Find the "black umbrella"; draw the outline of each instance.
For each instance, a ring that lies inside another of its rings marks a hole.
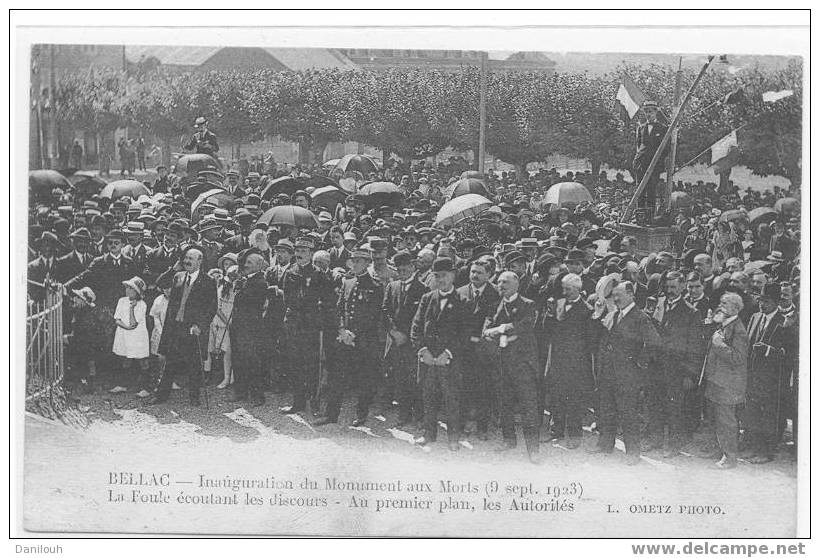
[[[314,207],[327,207],[333,212],[338,204],[344,203],[348,193],[335,186],[330,185],[315,189],[310,195],[313,201]]]
[[[208,169],[220,169],[221,165],[216,159],[206,154],[188,154],[182,156],[177,162],[174,169],[174,174],[181,177],[189,176],[196,179],[197,172]]]
[[[486,198],[491,198],[491,196],[482,180],[475,178],[462,178],[455,182],[452,187],[452,192],[449,197],[450,200],[459,196],[472,193],[480,195]]]
[[[36,196],[50,196],[53,189],[58,188],[65,191],[72,187],[67,178],[57,171],[44,169],[45,170],[34,170],[29,172],[29,189],[33,197]]]
[[[373,182],[367,183],[360,187],[357,193],[362,197],[369,208],[384,206],[401,207],[403,204],[404,196],[399,186],[391,182]]]
[[[107,182],[95,174],[89,171],[79,171],[72,174],[67,177],[78,193],[88,194],[92,195],[98,193],[106,186]]]
[[[339,161],[332,170],[345,172],[352,171],[357,171],[361,173],[366,177],[370,172],[378,172],[379,165],[375,159],[367,155],[350,154],[352,155],[346,155],[339,160]]]
[[[309,179],[305,177],[296,178],[288,175],[271,180],[261,193],[261,199],[266,200],[270,200],[279,194],[284,193],[290,196],[298,190],[303,190],[309,186]]]

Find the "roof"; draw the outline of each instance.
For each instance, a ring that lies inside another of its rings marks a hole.
[[[133,63],[143,57],[147,58],[154,57],[163,65],[197,67],[202,65],[224,48],[241,48],[243,47],[205,46],[150,46],[128,45],[126,49],[126,58]],[[312,68],[325,68],[356,69],[356,64],[336,50],[332,49],[308,48],[261,48],[287,68],[296,71]]]
[[[202,47],[180,46],[144,46],[130,45],[125,47],[126,57],[129,61],[136,62],[142,57],[149,58],[153,57],[159,60],[161,64],[165,65],[186,66],[198,66],[203,64],[223,47]]]
[[[356,69],[357,65],[341,53],[334,49],[308,48],[293,48],[289,49],[281,48],[265,48],[265,50],[290,69],[296,71],[312,68],[323,68]]]

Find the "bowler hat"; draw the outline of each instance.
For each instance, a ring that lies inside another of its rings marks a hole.
[[[396,253],[393,257],[393,263],[395,267],[411,264],[414,260],[413,255],[409,251],[403,250]]]
[[[523,260],[526,261],[526,256],[517,250],[513,250],[504,256],[504,266],[508,267],[514,262]]]
[[[69,238],[83,239],[81,240],[91,241],[91,237],[90,233],[87,228],[82,227],[70,233]]]
[[[452,272],[454,269],[454,267],[452,259],[447,257],[438,257],[434,262],[432,268],[432,272]]]
[[[781,288],[780,283],[775,282],[764,284],[761,293],[760,298],[768,298],[774,301],[779,302],[781,297]]]

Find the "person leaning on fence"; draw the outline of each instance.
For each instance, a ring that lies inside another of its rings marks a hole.
[[[139,363],[140,371],[140,377],[137,382],[141,387],[138,397],[145,397],[149,394],[146,389],[149,351],[149,336],[146,321],[147,308],[143,296],[145,292],[145,282],[139,277],[134,277],[122,283],[125,288],[125,296],[119,299],[115,310],[114,317],[116,327],[112,349],[114,354],[122,358],[119,377],[115,381],[115,385],[109,393],[119,393],[127,391],[125,384],[130,383],[125,375],[135,360]]]

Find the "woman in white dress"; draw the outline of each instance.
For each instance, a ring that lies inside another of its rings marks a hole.
[[[217,389],[223,389],[234,382],[232,367],[231,350],[229,327],[232,316],[235,293],[234,283],[238,275],[238,266],[234,265],[227,269],[225,277],[219,280],[217,287],[217,311],[212,321],[210,328],[208,358],[205,364],[206,373],[210,371],[215,355],[222,354],[224,378],[217,386]]]
[[[123,375],[130,368],[134,361],[138,361],[140,368],[140,377],[137,382],[141,384],[146,381],[150,353],[149,338],[146,322],[147,307],[145,301],[141,299],[145,290],[145,282],[139,277],[135,277],[122,283],[125,288],[125,296],[119,299],[114,316],[116,327],[112,351],[117,355],[123,358],[122,372],[116,384],[109,392],[114,393],[120,393],[128,390],[125,386],[127,382]]]

